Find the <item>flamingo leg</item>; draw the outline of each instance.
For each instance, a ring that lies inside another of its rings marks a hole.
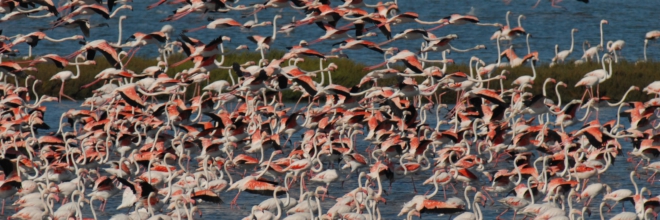
[[[416,187],[414,181],[414,179],[411,175],[411,179],[414,190],[415,193],[417,193]]]
[[[234,199],[232,200],[230,204],[230,208],[235,207],[238,209],[237,200],[241,192],[240,189],[239,191],[236,195]]]
[[[57,101],[61,102],[62,96],[63,96],[68,99],[74,102],[76,102],[76,100],[65,94],[63,93],[64,89],[65,81],[62,81],[61,87],[59,95],[59,100]]]
[[[490,194],[489,194],[487,190],[483,190],[484,193],[492,203],[490,204],[493,204],[495,200],[494,200]]]
[[[504,212],[500,213],[496,218],[497,219],[502,219],[500,217],[504,214],[509,211],[510,208],[507,208]]]

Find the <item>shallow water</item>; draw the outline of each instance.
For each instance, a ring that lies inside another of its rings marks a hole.
[[[554,55],[554,45],[559,44],[561,50],[569,49],[571,41],[570,32],[571,28],[578,28],[579,32],[575,33],[575,50],[568,59],[579,59],[582,55],[582,42],[588,40],[593,45],[599,44],[599,23],[601,19],[609,20],[609,25],[604,25],[604,35],[605,43],[610,40],[623,40],[627,42],[621,54],[627,59],[634,60],[643,58],[643,39],[646,32],[657,28],[654,24],[657,17],[657,9],[660,5],[660,1],[647,0],[633,1],[606,0],[594,1],[588,4],[572,0],[559,3],[567,10],[552,8],[549,1],[542,1],[537,8],[531,8],[536,1],[513,1],[507,5],[501,1],[487,0],[442,1],[432,0],[416,0],[399,4],[401,12],[413,11],[419,14],[421,20],[434,21],[454,13],[471,13],[477,16],[482,23],[505,23],[505,13],[511,10],[510,22],[513,27],[517,26],[518,15],[523,14],[527,17],[521,24],[533,37],[530,41],[532,51],[539,51],[541,61],[547,63]],[[182,30],[207,24],[206,18],[202,18],[199,14],[191,14],[177,21],[167,23],[159,21],[171,14],[175,7],[165,4],[149,11],[144,9],[155,0],[133,2],[134,11],[121,10],[120,15],[127,15],[128,19],[123,24],[123,40],[137,31],[146,33],[159,30],[165,24],[174,25],[176,34]],[[464,49],[480,44],[486,45],[489,49],[462,53],[452,53],[448,56],[458,63],[467,63],[472,55],[480,57],[488,63],[497,61],[496,42],[488,40],[498,28],[469,25],[444,27],[433,32],[438,36],[449,34],[456,34],[460,37],[451,44],[457,48]],[[232,48],[245,44],[253,48],[257,47],[245,37],[254,34],[268,36],[272,34],[272,27],[261,27],[251,31],[236,29],[205,30],[188,34],[207,42],[222,34],[233,38],[226,46]],[[271,48],[283,50],[288,46],[297,45],[300,40],[311,41],[323,35],[324,31],[312,24],[297,28],[289,38],[279,33]],[[55,20],[49,18],[38,20],[23,20],[0,23],[0,28],[6,36],[29,33],[38,29],[48,27],[48,22]],[[115,43],[118,38],[117,19],[105,20],[97,15],[91,17],[92,24],[107,23],[111,26],[92,29],[89,40],[104,39]],[[38,54],[54,53],[61,54],[69,54],[81,46],[73,41],[58,43],[43,41],[32,51]],[[356,61],[371,64],[382,62],[382,55],[369,50],[352,50],[344,52]],[[418,50],[422,39],[409,41],[404,39],[389,45],[401,49]],[[305,16],[301,13],[288,8],[281,11],[283,18],[278,20],[278,26],[290,22],[294,15],[298,20]],[[68,37],[74,34],[81,34],[79,30],[59,28],[45,33],[54,38]],[[242,23],[253,19],[253,17],[240,18],[242,12],[233,11],[228,13],[215,13],[209,15],[215,18],[230,17]],[[273,17],[281,9],[268,9],[259,13],[259,21],[272,21]],[[430,28],[434,26],[423,26],[416,24],[403,24],[392,28],[393,35],[409,28]],[[310,47],[321,52],[330,52],[331,44],[339,41],[328,40]],[[526,50],[524,36],[512,41],[520,56]],[[657,43],[651,41],[648,53],[649,58],[660,56],[660,49]],[[155,45],[142,48],[138,53],[147,57],[155,57]],[[381,34],[368,40],[376,42],[383,42],[386,38]],[[26,55],[28,46],[23,44],[16,47]],[[441,59],[441,53],[429,54],[429,59]],[[242,0],[236,4],[250,4],[263,2]],[[375,0],[365,1],[370,4],[376,4]],[[335,1],[332,5],[339,5],[341,1]],[[341,21],[341,26],[347,22]]]
[[[559,44],[562,50],[570,47],[570,30],[577,27],[575,52],[568,59],[581,57],[581,44],[585,39],[596,45],[599,40],[599,21],[606,18],[610,23],[604,27],[605,41],[622,39],[627,42],[622,54],[626,59],[633,60],[642,58],[643,37],[645,33],[655,28],[648,24],[654,24],[657,19],[656,9],[660,6],[660,1],[639,0],[633,1],[602,0],[586,4],[575,1],[565,1],[561,3],[567,10],[551,8],[548,1],[544,1],[535,9],[531,8],[535,1],[515,1],[507,5],[500,1],[467,0],[461,1],[440,1],[419,0],[402,2],[399,9],[403,12],[412,11],[420,13],[420,19],[429,21],[436,20],[453,13],[473,13],[484,23],[503,22],[506,11],[512,11],[511,24],[516,27],[518,14],[524,14],[527,18],[522,24],[528,32],[533,34],[530,44],[533,50],[539,50],[542,62],[548,62],[554,55],[554,45]],[[434,32],[438,36],[454,33],[460,37],[451,44],[462,49],[481,44],[487,45],[489,49],[463,53],[452,53],[448,56],[459,63],[466,63],[471,55],[475,55],[489,62],[493,62],[497,59],[495,42],[488,40],[496,28],[465,25],[445,27]],[[142,10],[153,1],[134,1],[132,4],[136,10],[119,12],[128,15],[129,19],[124,22],[124,38],[137,31],[145,32],[158,31],[164,23],[157,22],[170,14],[175,7],[164,5],[150,11]],[[242,193],[239,200],[240,210],[230,209],[227,203],[235,196],[236,190],[219,195],[226,203],[220,205],[204,203],[199,205],[205,215],[201,219],[238,219],[248,215],[252,206],[269,197]],[[386,197],[388,204],[378,204],[384,219],[402,219],[396,216],[403,204],[414,196],[409,178],[395,180]],[[269,35],[272,30],[269,26],[247,32],[237,29],[205,30],[188,34],[207,42],[219,35],[231,36],[232,40],[227,47],[232,48],[245,43],[254,49],[254,45],[244,37],[251,34]],[[628,176],[634,165],[625,162],[623,156],[601,177],[602,181],[611,185],[613,189],[633,188]],[[271,47],[284,50],[286,46],[296,45],[300,39],[311,41],[324,33],[314,25],[297,28],[291,38],[280,35]],[[20,33],[27,33],[47,26],[47,19],[12,21],[0,24],[4,35],[10,36]],[[68,54],[79,48],[78,42],[53,43],[43,40],[33,51],[37,54],[55,53]],[[55,131],[61,114],[71,108],[76,108],[80,103],[65,102],[61,103],[47,103],[46,121]],[[117,19],[104,21],[95,15],[92,23],[107,22],[111,28],[97,28],[92,30],[90,40],[103,38],[114,42],[117,38]],[[369,50],[353,50],[344,52],[359,62],[374,64],[382,61],[382,56]],[[206,24],[206,19],[194,14],[172,23],[178,31]],[[330,195],[339,196],[357,187],[356,179],[354,175],[345,182],[345,186],[341,188],[339,183],[331,184]],[[100,219],[106,219],[115,214],[126,212],[114,210],[121,201],[121,195],[117,195],[108,201],[106,212],[98,213]],[[418,50],[421,40],[411,41],[400,40],[390,45],[403,49]],[[491,219],[505,209],[500,203],[482,209],[486,219]],[[50,37],[59,38],[79,34],[78,30],[58,29],[46,32]],[[420,195],[432,188],[428,186],[421,186],[421,182],[430,175],[430,171],[418,174],[415,180]],[[290,22],[292,15],[300,19],[304,15],[286,8],[282,12],[283,18],[278,23]],[[600,121],[605,122],[615,118],[616,109],[602,109]],[[212,17],[233,17],[241,23],[253,18],[239,18],[241,12],[231,12],[226,14],[213,14]],[[326,41],[310,47],[323,52],[330,51],[332,41]],[[277,9],[269,9],[259,14],[259,20],[271,20]],[[651,43],[648,56],[652,58],[660,55],[657,43]],[[149,46],[139,52],[143,56],[154,57],[155,46]],[[407,28],[422,27],[418,25],[406,24],[392,27],[396,34]],[[598,218],[598,196],[591,205],[592,219]],[[513,41],[514,46],[525,52],[524,37]],[[324,211],[335,204],[330,198],[321,203]],[[642,180],[646,177],[642,175],[639,185],[648,187],[653,191],[657,191],[657,185],[651,186]],[[368,144],[362,141],[356,143],[359,151],[363,153]],[[622,139],[624,154],[630,151],[631,145]],[[290,191],[293,198],[298,198],[298,187],[294,186]],[[368,40],[379,42],[386,40],[383,35]],[[620,210],[620,206],[605,216],[610,218]],[[447,195],[463,198],[462,187],[458,184],[459,195]],[[440,53],[430,54],[430,59],[440,59]],[[481,184],[487,184],[487,178],[479,174]],[[27,45],[23,44],[16,47],[22,51],[27,51]],[[430,116],[428,123],[434,127],[435,116]],[[91,216],[88,206],[85,206],[85,217]],[[434,199],[442,200],[441,191]],[[423,218],[436,219],[426,213]],[[298,140],[299,135],[293,135],[293,141]],[[511,219],[512,211],[504,216]],[[242,1],[237,4],[257,3]],[[317,183],[310,183],[309,188],[313,188]],[[241,176],[233,175],[235,181]],[[6,214],[11,214],[12,210],[8,209]],[[341,173],[342,178],[347,173]],[[624,118],[623,123],[628,125]]]
[[[222,192],[220,196],[225,202],[221,204],[201,203],[200,208],[203,212],[202,219],[239,219],[249,215],[251,207],[270,197],[241,192],[239,203],[241,209],[230,209],[228,203],[236,195],[236,191]],[[379,205],[383,219],[400,219],[404,217],[396,217],[405,202],[409,201],[415,194],[412,187],[410,178],[397,177],[391,189],[387,188],[388,181],[383,179],[383,184],[387,193],[387,204],[380,203]],[[601,178],[602,182],[609,184],[614,190],[624,188],[633,189],[629,176],[630,171],[634,168],[634,164],[625,162],[625,156],[632,148],[629,142],[619,140],[623,146],[623,153]],[[45,116],[46,123],[52,126],[52,131],[56,131],[60,114],[71,108],[78,108],[79,103],[64,102],[62,103],[46,103],[48,110]],[[356,176],[354,175],[347,179],[343,188],[339,182],[331,184],[329,191],[331,196],[340,196],[357,187]],[[121,193],[109,200],[106,211],[102,213],[97,212],[100,219],[106,219],[118,213],[124,213],[128,210],[118,211],[114,209],[121,203]],[[430,170],[414,176],[419,195],[433,190],[433,186],[422,186],[421,183],[432,174]],[[506,208],[502,205],[496,202],[492,207],[489,203],[482,211],[486,219],[492,219]],[[602,109],[600,121],[604,123],[610,120],[616,119],[615,108]],[[601,196],[597,196],[590,206],[593,213],[591,219],[599,218],[598,207]],[[637,181],[640,188],[646,186],[652,191],[657,192],[658,184],[652,186],[644,181],[648,176],[642,175],[642,179]],[[450,187],[447,192],[449,197],[455,196],[464,199],[462,184],[456,184],[459,193],[455,195]],[[487,178],[478,172],[474,171],[481,182],[472,184],[473,186],[490,185]],[[365,136],[358,136],[357,148],[359,152],[363,153],[368,144],[361,140]],[[327,199],[321,203],[324,213],[335,204],[332,199]],[[291,197],[297,199],[299,194],[298,183],[290,189]],[[512,169],[510,162],[501,162],[496,169]],[[611,217],[621,211],[620,205],[611,213],[604,213],[607,218]],[[435,127],[435,116],[429,116],[427,123]],[[423,218],[437,219],[433,214],[422,214]],[[321,184],[308,182],[308,188],[312,189]],[[85,216],[91,216],[89,206],[85,206]],[[442,190],[433,199],[443,200]],[[513,212],[508,212],[503,218],[512,219]],[[496,170],[490,165],[486,165],[486,171]],[[582,125],[580,124],[566,129],[571,130],[577,129]],[[299,140],[300,135],[294,135],[292,139],[294,142]],[[627,119],[621,119],[622,124],[629,126]],[[233,173],[234,180],[241,179],[239,175]],[[339,176],[343,177],[348,173],[341,171]],[[592,178],[590,183],[598,182],[597,178]],[[196,162],[191,162],[191,170],[195,166]],[[496,199],[506,197],[502,193]],[[471,192],[469,196],[472,200],[474,194]],[[627,211],[632,208],[628,202]],[[582,117],[584,112],[580,112],[579,117]],[[573,207],[581,208],[582,204]],[[87,192],[91,192],[91,188],[87,188]],[[448,216],[440,218],[445,220]],[[101,204],[97,200],[96,205]]]

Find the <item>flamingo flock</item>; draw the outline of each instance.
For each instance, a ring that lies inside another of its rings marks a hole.
[[[509,25],[509,11],[505,16],[506,24],[484,22],[470,14],[449,14],[438,21],[426,21],[416,12],[400,12],[396,1],[372,5],[356,0],[333,6],[330,1],[269,0],[264,3],[237,5],[238,1],[159,0],[143,10],[165,7],[164,3],[181,6],[161,22],[169,22],[194,14],[228,13],[234,10],[254,19],[243,24],[229,17],[208,18],[208,24],[179,27],[181,34],[168,24],[153,32],[135,32],[123,43],[121,22],[131,19],[117,12],[133,8],[130,1],[110,0],[106,2],[74,0],[56,6],[51,0],[6,0],[1,3],[5,16],[0,20],[57,18],[49,28],[78,28],[83,34],[61,39],[49,38],[45,30],[9,37],[0,35],[0,79],[1,100],[0,152],[2,215],[15,219],[195,219],[212,212],[212,219],[230,219],[216,209],[225,205],[251,219],[386,219],[422,217],[460,219],[592,219],[657,219],[660,197],[654,194],[656,174],[660,171],[660,144],[657,109],[660,105],[660,80],[642,88],[632,85],[617,103],[601,94],[599,85],[613,76],[625,42],[620,40],[603,41],[603,19],[600,23],[601,43],[586,50],[576,64],[599,61],[603,68],[584,73],[582,79],[572,86],[552,78],[537,79],[538,52],[530,49],[529,34],[522,25],[523,14],[518,17],[518,28]],[[454,63],[450,53],[485,49],[484,44],[461,50],[451,45],[457,34],[435,35],[432,30],[449,30],[456,25],[477,25],[485,31],[492,28],[497,50],[497,63],[489,63],[473,55],[469,61],[469,72],[447,72],[447,66]],[[47,106],[43,103],[74,99],[63,92],[66,82],[81,77],[80,65],[96,65],[95,54],[100,53],[110,66],[81,88],[94,88],[93,96],[59,116],[56,132],[46,122]],[[364,68],[367,72],[357,85],[333,84],[332,72],[342,67],[327,59],[345,57],[343,51],[365,49],[384,55],[384,62]],[[265,59],[279,33],[288,34],[314,23],[326,33],[312,41],[290,46],[282,58]],[[197,31],[249,29],[272,25],[272,36],[245,35],[254,45],[240,45],[234,50],[226,49],[232,38],[221,35],[207,42],[188,36]],[[37,94],[41,81],[29,74],[39,64],[58,69],[75,64],[76,72],[65,70],[54,75],[49,80],[62,81],[58,97]],[[115,42],[108,39],[86,40],[90,32],[103,25],[91,25],[88,18],[106,20],[119,19],[119,39]],[[31,56],[40,39],[55,42],[80,41],[80,49],[68,53]],[[294,10],[306,15],[277,29],[278,13],[272,21],[258,22],[256,14],[268,8]],[[142,47],[158,47],[157,65],[141,70],[130,70],[127,65]],[[224,63],[229,52],[251,48],[259,52],[262,58],[245,63]],[[557,44],[550,66],[567,61],[573,52],[576,29],[571,29],[571,49],[560,51]],[[511,76],[510,67],[530,65],[532,74],[518,76],[510,86],[502,81]],[[569,89],[584,91],[582,99],[562,100],[559,91]],[[421,42],[419,51],[400,50],[395,43],[404,40]],[[31,48],[27,58],[5,60],[19,52],[14,46],[26,43]],[[311,56],[319,60],[319,69],[305,70],[296,65]],[[393,28],[407,23],[430,25],[428,29],[408,29],[393,34]],[[656,97],[645,101],[626,101],[627,94],[642,92]],[[644,37],[644,62],[648,42],[660,38],[660,31],[651,31]],[[282,93],[289,91],[300,97],[295,104],[284,103]],[[616,178],[612,167],[626,165],[626,176]],[[512,47],[517,38],[525,39],[527,50]],[[194,66],[175,73],[169,69],[190,62]],[[212,75],[228,75],[231,80],[208,81]],[[170,64],[169,57],[178,52],[186,58]],[[333,41],[327,53],[320,52],[322,41]],[[442,60],[428,60],[429,51],[441,53]],[[441,102],[444,94],[457,95],[453,103]],[[541,95],[526,91],[535,86],[543,88]],[[368,41],[381,33],[386,40],[380,42]],[[546,92],[554,90],[558,99],[552,100]],[[112,216],[104,212],[115,209],[123,211]],[[191,85],[194,97],[184,97]],[[621,186],[630,182],[635,190]],[[244,201],[245,193],[255,200]]]

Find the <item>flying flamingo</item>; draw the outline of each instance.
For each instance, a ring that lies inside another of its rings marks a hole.
[[[238,22],[231,18],[219,18],[215,19],[209,18],[210,23],[196,28],[188,29],[183,30],[184,33],[192,32],[204,29],[217,29],[233,27],[241,27],[242,25]]]
[[[270,44],[276,39],[277,30],[275,29],[277,28],[276,21],[277,19],[281,18],[281,15],[276,15],[273,19],[273,35],[268,37],[264,37],[257,35],[248,36],[247,38],[251,41],[257,44],[257,48],[254,50],[260,50],[262,59],[265,59],[264,53],[264,49],[268,49],[270,48]]]
[[[59,39],[55,39],[48,37],[45,33],[41,32],[34,32],[17,38],[8,46],[11,47],[24,42],[28,44],[29,46],[29,50],[27,58],[28,57],[32,57],[32,48],[37,46],[40,40],[47,40],[51,42],[61,42],[69,40],[80,40],[84,39],[84,36],[80,35],[75,35],[71,37],[68,37]]]
[[[436,27],[426,30],[430,32],[443,27],[447,25],[453,24],[454,25],[462,25],[470,23],[472,23],[479,26],[501,26],[501,24],[495,23],[480,23],[480,20],[476,17],[471,15],[451,14],[451,15],[444,18],[443,18],[437,22],[442,24]]]

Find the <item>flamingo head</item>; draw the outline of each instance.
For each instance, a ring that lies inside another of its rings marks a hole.
[[[604,19],[603,20],[602,19],[600,23],[603,24],[608,24],[608,21]]]
[[[379,34],[375,32],[369,32],[362,37],[371,37],[376,36]]]
[[[164,33],[172,33],[174,31],[174,27],[172,25],[166,24],[168,25],[164,25],[161,29],[160,31]],[[125,17],[124,15],[123,17]]]
[[[326,69],[328,69],[328,71],[334,71],[339,67],[334,63],[330,63]]]

